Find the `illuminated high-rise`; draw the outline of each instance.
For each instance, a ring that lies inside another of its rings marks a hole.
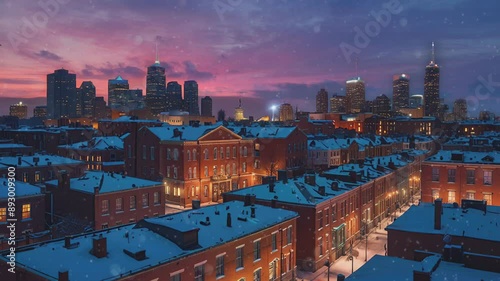
[[[439,83],[440,77],[440,69],[435,60],[434,45],[434,41],[432,44],[432,58],[430,62],[426,67],[425,71],[424,84],[424,108],[426,116],[437,116],[440,103]]]
[[[330,112],[334,112],[337,113],[342,112],[346,112],[346,98],[347,97],[336,94],[334,94],[330,99]]]
[[[409,106],[410,88],[410,77],[404,73],[399,75],[393,75],[393,96],[392,105],[393,111],[397,112],[401,108],[405,108]]]
[[[27,105],[22,103],[22,102],[17,103],[19,104],[14,104],[10,106],[9,115],[18,117],[20,119],[27,119],[27,115],[28,109]]]
[[[283,103],[285,104],[281,104],[279,108],[279,121],[283,122],[290,121],[294,120],[294,116],[293,109],[292,105],[288,103]]]
[[[93,101],[96,96],[96,89],[94,85],[91,81],[83,81],[81,85],[77,90],[78,103],[77,106],[77,115],[79,116],[91,118],[93,115],[94,106],[93,105]]]
[[[165,111],[180,110],[182,109],[182,86],[176,81],[172,81],[167,83],[166,94],[166,104]]]
[[[365,105],[365,82],[359,77],[357,77],[346,81],[346,108],[348,113],[357,113],[361,112]]]
[[[76,74],[72,74],[67,70],[63,69],[59,69],[47,75],[47,114],[49,119],[57,119],[63,117],[67,118],[76,116],[76,106],[77,102],[76,89]]]
[[[155,63],[147,68],[146,91],[146,102],[147,106],[153,115],[157,115],[165,110],[167,101],[166,96],[166,83],[165,68],[160,65],[158,54],[158,47],[156,50],[156,58]]]
[[[316,112],[319,113],[328,113],[328,92],[324,89],[320,89],[316,96]]]

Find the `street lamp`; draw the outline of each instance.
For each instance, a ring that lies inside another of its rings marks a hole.
[[[324,264],[327,268],[327,281],[329,281],[330,272],[329,268],[330,269],[331,264],[329,260],[330,259],[327,259]]]
[[[271,121],[276,121],[274,120],[275,118],[275,111],[277,108],[277,106],[276,105],[272,105],[271,107],[272,113],[272,117]]]

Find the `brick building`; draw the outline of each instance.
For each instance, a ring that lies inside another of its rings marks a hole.
[[[70,178],[66,171],[61,171],[59,179],[46,182],[46,191],[53,194],[53,206],[47,209],[47,213],[54,209],[54,214],[62,217],[72,216],[81,221],[86,222],[88,227],[95,229],[101,229],[137,221],[147,217],[154,217],[165,214],[164,188],[161,182],[155,182],[112,173],[90,171],[78,178]]]
[[[142,220],[135,224],[131,224],[102,231],[55,240],[36,247],[18,248],[16,254],[16,274],[6,274],[4,281],[35,281],[48,279],[66,281],[84,276],[90,280],[208,280],[295,280],[296,228],[297,213],[287,210],[275,209],[259,205],[252,205],[241,202],[229,202],[161,217]],[[7,273],[7,252],[0,256],[0,272]]]
[[[63,145],[58,147],[58,155],[86,162],[88,170],[101,170],[107,172],[117,172],[119,173],[124,172],[124,158],[123,137],[113,136],[107,137],[93,137],[91,140],[77,143],[70,145]]]
[[[139,130],[137,140],[131,135],[127,136],[124,141],[126,154],[125,159],[127,174],[147,179],[164,181],[165,187],[166,201],[185,206],[190,205],[193,198],[202,202],[217,202],[222,200],[221,194],[227,191],[249,186],[254,184],[254,140],[250,138],[243,138],[222,126],[203,126],[189,127],[166,126],[151,128],[145,127]]]
[[[461,204],[443,204],[441,199],[437,199],[434,203],[423,203],[413,206],[401,216],[386,228],[388,235],[388,255],[412,260],[421,251],[447,254],[445,248],[454,245],[461,245],[461,252],[468,252],[472,254],[494,257],[498,260],[495,267],[498,271],[498,262],[500,262],[500,225],[497,224],[500,207],[487,205],[484,201],[472,200],[462,200]]]
[[[440,121],[433,117],[427,117],[417,118],[403,117],[385,118],[378,116],[374,116],[365,119],[364,122],[365,133],[381,135],[384,136],[396,134],[411,135],[421,134],[426,135],[432,135],[440,125]]]
[[[305,118],[301,118],[301,119],[297,121],[296,119],[295,124],[295,126],[299,128],[301,130],[307,135],[321,135],[328,136],[333,135],[335,128],[335,124],[336,123],[331,120],[317,120]]]
[[[443,202],[448,203],[460,202],[463,199],[471,199],[486,200],[489,205],[500,205],[500,195],[497,191],[496,188],[500,182],[500,152],[443,151],[439,151],[438,153],[432,156],[422,163],[422,202],[431,202],[438,198],[443,198]]]
[[[6,249],[14,245],[8,243],[10,235],[10,229],[6,227],[9,223],[8,219],[16,219],[15,224],[15,247],[32,242],[42,238],[47,234],[45,231],[45,199],[39,187],[21,182],[14,181],[10,181],[6,178],[0,178],[0,225],[3,225],[0,229],[0,249]],[[12,213],[9,209],[9,202],[15,203],[15,211]],[[8,194],[15,195],[15,201],[8,200],[13,197]],[[29,235],[36,235],[37,239]],[[10,216],[11,213],[15,216]]]
[[[33,153],[33,147],[23,145],[23,144],[12,143],[8,142],[10,143],[0,143],[0,157],[10,156],[27,155],[32,155]]]
[[[113,120],[98,120],[98,134],[102,136],[122,136],[127,133],[133,134],[143,127],[159,127],[165,124],[157,120],[149,120],[139,119],[133,116],[123,116]]]
[[[17,181],[25,182],[33,184],[37,184],[57,178],[59,171],[64,170],[68,172],[71,177],[76,177],[81,176],[86,169],[85,163],[81,161],[59,156],[40,154],[35,154],[31,156],[4,157],[0,157],[0,175],[4,178],[8,176],[9,171],[9,167],[16,167],[16,172],[15,177]]]
[[[361,231],[375,227],[382,218],[393,212],[398,205],[411,200],[411,196],[417,188],[411,185],[408,179],[418,176],[419,170],[418,161],[413,161],[400,155],[366,159],[362,164],[348,164],[324,172],[320,175],[314,174],[306,174],[302,177],[295,179],[288,179],[284,171],[279,172],[278,181],[274,181],[272,177],[267,179],[269,183],[229,192],[224,194],[224,202],[235,200],[244,201],[246,195],[255,195],[257,203],[295,211],[300,214],[297,222],[300,226],[297,234],[298,244],[302,246],[297,249],[297,267],[302,270],[314,272],[323,266],[326,260],[334,261],[344,254],[350,246],[350,242],[359,237]]]

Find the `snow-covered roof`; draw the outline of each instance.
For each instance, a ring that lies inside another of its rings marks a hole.
[[[255,204],[255,218],[251,218],[251,206],[244,206],[244,202],[234,201],[156,218],[147,219],[136,224],[122,226],[91,234],[82,235],[71,239],[71,243],[80,243],[75,247],[70,249],[64,248],[64,240],[55,241],[34,245],[24,249],[18,248],[16,252],[16,264],[39,272],[57,280],[58,272],[62,270],[68,270],[70,280],[112,280],[132,275],[141,270],[177,260],[206,250],[249,235],[287,221],[297,217],[298,213],[278,208],[276,209]],[[161,235],[156,226],[172,228],[182,232],[188,230],[198,229],[198,247],[191,249],[182,249],[174,242]],[[93,246],[93,238],[97,238],[101,235],[106,238],[107,248],[107,257],[97,258],[90,253]],[[135,252],[143,249],[147,258],[139,261],[127,255],[124,250]],[[231,214],[232,227],[226,227],[227,213]],[[211,224],[205,225],[201,224],[208,217]],[[200,255],[200,262],[206,259]],[[247,219],[239,221],[239,217]],[[146,223],[153,226],[147,228]]]
[[[168,141],[179,140],[181,139],[187,141],[193,141],[197,140],[206,134],[210,132],[219,127],[214,125],[202,125],[197,127],[185,126],[172,126],[152,127],[146,128],[154,134],[162,141]]]
[[[90,193],[94,193],[95,187],[100,187],[99,193],[115,192],[137,188],[149,187],[154,186],[161,185],[162,183],[118,174],[99,171],[87,171],[81,178],[70,178],[70,189]],[[57,180],[46,181],[46,184],[57,186],[59,181]]]
[[[414,280],[413,275],[414,270],[422,272],[431,272],[431,280],[436,281],[443,281],[454,280],[458,281],[475,280],[500,280],[500,273],[486,271],[467,268],[461,264],[442,261],[439,262],[440,256],[432,255],[427,257],[421,261],[408,260],[400,258],[388,256],[374,255],[368,262],[344,280],[349,281],[372,281],[403,280]],[[438,264],[434,271],[433,269],[436,264]]]
[[[500,152],[496,151],[490,152],[481,152],[465,151],[461,151],[441,150],[436,154],[426,159],[426,162],[447,162],[460,163],[483,164],[492,164],[496,165],[500,164]]]
[[[7,168],[12,166],[23,167],[32,167],[36,165],[34,159],[39,159],[37,166],[47,166],[49,162],[53,165],[76,165],[84,162],[64,157],[53,155],[35,154],[32,156],[16,156],[0,157],[0,169]],[[20,157],[21,159],[21,164],[17,164]]]
[[[242,135],[242,137],[253,138],[286,138],[297,128],[294,126],[267,126],[263,127],[259,126],[249,126],[245,127],[235,126],[228,126],[227,128],[238,134],[242,133],[242,129],[246,129],[246,134]]]
[[[500,241],[500,226],[498,223],[500,219],[498,215],[500,212],[500,206],[495,206],[487,205],[485,214],[482,210],[470,208],[465,211],[461,208],[454,208],[452,204],[443,204],[443,212],[441,217],[442,227],[438,230],[434,229],[434,205],[431,203],[422,203],[419,205],[414,205],[400,217],[386,228],[388,230],[395,230],[399,231],[410,232],[448,235],[453,236],[461,236],[479,239],[495,241]]]
[[[80,142],[69,145],[62,145],[57,147],[64,148],[68,148],[82,150],[110,150],[108,149],[123,150],[123,138],[116,136],[108,136],[106,137],[94,137],[89,141]]]
[[[15,187],[15,197],[29,196],[42,194],[40,188],[36,186],[20,181],[15,181],[13,183]],[[0,178],[0,199],[5,199],[8,197],[8,193],[9,183],[7,178]]]
[[[137,117],[129,116],[121,116],[117,118],[112,120],[107,120],[105,121],[118,122],[126,122],[143,123],[159,123],[161,122],[157,120],[139,119],[135,118]]]
[[[22,145],[24,144],[12,143],[0,143],[0,149],[17,148],[31,148],[30,146]]]

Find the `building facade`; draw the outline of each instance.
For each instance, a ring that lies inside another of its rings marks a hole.
[[[54,73],[47,75],[47,114],[49,119],[57,119],[63,117],[76,117],[76,74],[69,73],[68,70],[62,69],[54,70]]]
[[[18,117],[20,119],[27,119],[28,113],[28,109],[27,105],[26,105],[21,102],[20,102],[17,104],[11,105],[9,109],[9,115],[12,116]]]
[[[210,117],[214,116],[212,110],[213,106],[212,102],[212,98],[208,96],[205,96],[205,97],[201,99],[201,116]]]
[[[409,107],[410,87],[410,77],[406,74],[401,74],[399,75],[393,75],[393,98],[392,107],[393,111],[397,112],[400,108]]]
[[[319,113],[327,113],[328,111],[328,93],[325,89],[321,89],[316,95],[316,112]]]
[[[347,109],[347,113],[357,113],[362,112],[362,110],[365,105],[366,98],[365,97],[365,82],[359,77],[357,77],[346,81],[346,87]]]
[[[432,58],[429,64],[425,67],[424,88],[424,100],[425,116],[437,116],[440,103],[439,83],[440,79],[440,69],[435,61],[434,52],[434,43],[432,43]]]
[[[189,112],[190,115],[196,115],[194,116],[200,115],[199,107],[198,94],[198,84],[195,80],[184,81],[184,110],[188,112]]]

